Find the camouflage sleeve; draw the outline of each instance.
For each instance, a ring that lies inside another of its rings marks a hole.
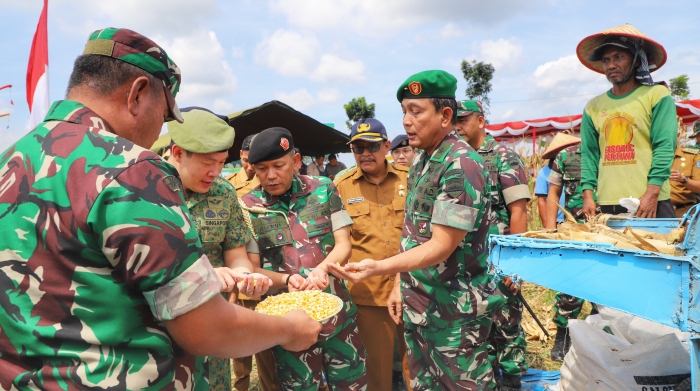
[[[484,197],[486,182],[486,175],[482,166],[465,155],[457,159],[450,164],[444,174],[440,179],[438,194],[435,201],[431,220],[432,224],[443,225],[469,231],[479,226],[480,219],[483,218],[483,210],[486,206],[486,201]]]
[[[518,200],[523,199],[530,200],[530,193],[528,185],[528,181],[523,162],[517,154],[511,150],[506,149],[502,155],[499,170],[499,179],[504,198],[505,204],[508,205]]]
[[[222,250],[225,251],[243,246],[251,239],[252,235],[251,231],[245,221],[242,208],[241,208],[236,195],[232,190],[229,199],[231,207],[231,216],[226,228],[226,234],[222,246]]]
[[[566,158],[566,154],[565,150],[558,153],[552,165],[552,169],[548,177],[548,181],[552,184],[559,186],[564,185],[562,184],[563,174],[565,169],[564,162]]]
[[[341,228],[352,225],[353,221],[345,209],[341,196],[336,186],[332,183],[328,185],[328,198],[330,203],[331,213],[331,218],[332,230],[335,231]]]
[[[87,223],[94,233],[97,245],[115,270],[115,274],[133,289],[142,292],[148,303],[154,316],[159,320],[170,320],[196,308],[220,292],[221,285],[207,258],[202,252],[197,233],[184,202],[182,187],[174,169],[165,162],[148,160],[134,164],[122,172],[101,192],[90,210]]]

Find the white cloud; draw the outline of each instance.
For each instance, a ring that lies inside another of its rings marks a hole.
[[[358,60],[344,60],[332,54],[324,54],[321,58],[318,66],[310,77],[311,80],[323,82],[362,82],[365,80],[364,71],[365,67],[362,61]]]
[[[479,61],[484,61],[493,65],[496,70],[508,70],[517,69],[520,65],[519,61],[522,53],[523,47],[518,43],[516,39],[507,40],[501,38],[496,41],[488,40],[481,42],[480,47],[481,56]]]
[[[278,92],[274,94],[274,99],[282,102],[286,104],[299,111],[303,111],[312,108],[316,103],[314,99],[307,89],[301,88],[290,93]]]
[[[280,75],[290,77],[305,77],[318,82],[361,82],[365,80],[364,71],[365,67],[362,61],[355,59],[348,60],[331,53],[321,54],[321,46],[317,38],[311,34],[303,34],[290,30],[279,29],[271,35],[265,38],[258,44],[255,55],[256,61],[272,69]]]
[[[201,104],[202,100],[213,99],[235,91],[237,79],[225,58],[224,50],[214,32],[201,29],[186,36],[177,37],[171,41],[164,38],[157,39],[177,64],[182,72],[183,82],[177,98],[179,102],[190,104]]]
[[[515,111],[514,109],[510,109],[504,113],[501,117],[502,122],[503,121],[507,121],[512,118],[515,113]]]
[[[224,99],[216,98],[218,99],[215,99],[211,110],[218,114],[226,115],[230,114],[234,112],[234,104]]]
[[[697,66],[700,65],[700,50],[692,50],[688,51],[682,52],[676,56],[679,62],[685,65]]]
[[[317,94],[317,98],[319,103],[336,103],[342,99],[342,94],[339,89],[335,88],[327,88],[320,90]]]
[[[233,47],[231,51],[231,56],[234,58],[240,58],[245,57],[245,53],[243,49],[239,47]]]
[[[55,11],[60,27],[64,30],[80,34],[109,26],[129,28],[147,36],[159,34],[172,34],[181,35],[198,29],[206,20],[215,17],[219,14],[219,8],[215,0],[151,0],[145,1],[137,0],[102,1],[86,0],[52,0],[51,12]],[[80,14],[80,18],[75,17]]]
[[[271,10],[285,15],[291,25],[313,30],[325,30],[345,26],[351,28],[361,35],[370,36],[381,36],[387,32],[396,33],[408,27],[414,27],[424,23],[435,21],[452,22],[461,22],[468,21],[474,24],[485,25],[492,25],[494,20],[504,21],[512,16],[534,7],[533,2],[514,2],[507,0],[475,1],[453,0],[443,0],[438,3],[420,0],[272,0],[268,3]]]
[[[466,34],[466,32],[458,27],[453,23],[449,23],[443,27],[440,31],[440,37],[444,39],[449,39],[455,37],[460,37]]]
[[[284,76],[295,77],[305,76],[309,75],[316,63],[318,58],[317,54],[320,46],[318,41],[313,35],[303,35],[297,32],[288,30],[279,29],[258,44],[256,52],[256,61],[274,70],[278,73]]]
[[[580,63],[576,55],[570,55],[557,60],[548,62],[537,67],[532,76],[532,84],[539,93],[539,97],[559,97],[584,94],[589,93],[600,93],[609,87],[605,77],[586,68]]]

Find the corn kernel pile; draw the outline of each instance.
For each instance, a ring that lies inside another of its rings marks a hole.
[[[260,313],[277,316],[283,316],[288,312],[297,309],[302,309],[312,318],[316,320],[321,320],[336,314],[341,309],[342,304],[335,296],[316,290],[291,292],[268,297],[257,305],[255,311]]]

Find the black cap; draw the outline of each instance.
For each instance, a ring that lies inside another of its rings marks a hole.
[[[408,136],[405,134],[400,134],[392,140],[391,146],[390,149],[392,151],[395,149],[409,146],[408,140]]]
[[[257,134],[252,134],[254,135],[250,135],[244,139],[242,143],[241,150],[245,151],[249,151],[250,150],[250,146],[253,139]]]
[[[249,151],[249,163],[254,164],[263,161],[268,161],[280,158],[294,150],[293,138],[291,134],[287,129],[279,127],[267,128],[261,132],[252,140]]]

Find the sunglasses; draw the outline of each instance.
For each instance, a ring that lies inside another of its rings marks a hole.
[[[377,142],[378,143],[372,143],[367,146],[351,145],[351,149],[353,153],[358,154],[363,154],[366,148],[369,152],[373,153],[379,151],[381,147],[381,143]]]

